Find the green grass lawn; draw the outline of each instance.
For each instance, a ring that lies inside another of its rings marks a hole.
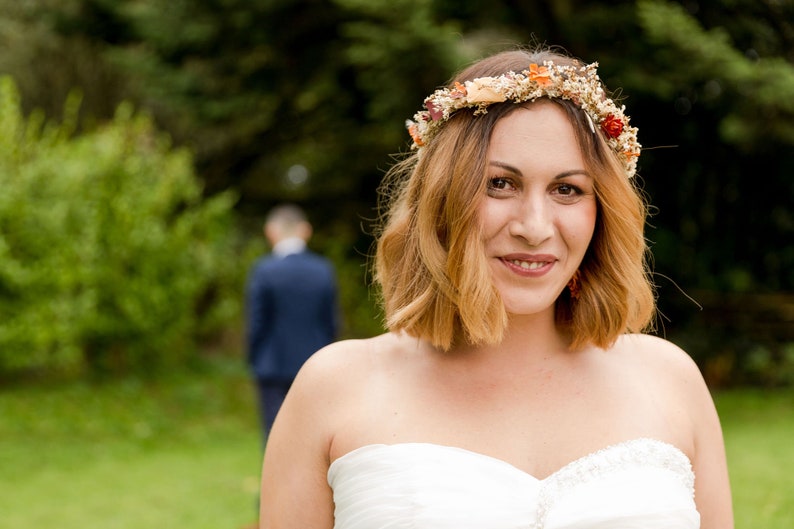
[[[39,529],[47,526],[62,529],[140,529],[144,528],[241,529],[253,523],[260,468],[260,442],[252,388],[244,370],[238,364],[220,364],[200,374],[178,374],[165,381],[144,383],[132,380],[97,385],[84,382],[18,384],[0,389],[0,529]],[[715,395],[724,426],[738,529],[791,529],[794,525],[794,486],[794,390],[733,390]]]
[[[750,390],[746,389],[718,393],[715,400],[722,419],[732,485],[736,525],[737,529],[794,529],[794,439],[794,389],[780,390]]]
[[[247,527],[256,521],[256,507],[261,461],[258,419],[253,403],[253,390],[244,370],[228,367],[210,373],[173,376],[167,382],[145,383],[126,381],[100,385],[81,383],[21,386],[0,390],[0,529],[21,529],[50,527],[62,529],[141,529],[145,528],[236,529]]]

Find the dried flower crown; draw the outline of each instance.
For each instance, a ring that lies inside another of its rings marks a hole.
[[[624,113],[625,106],[618,107],[613,100],[607,97],[597,71],[597,63],[579,67],[555,64],[551,61],[544,61],[542,65],[530,64],[528,69],[519,73],[511,72],[495,77],[480,77],[464,83],[455,82],[454,87],[439,89],[423,101],[425,109],[416,113],[413,120],[405,121],[413,141],[412,148],[417,149],[425,145],[437,132],[443,123],[455,112],[464,108],[475,108],[474,115],[487,113],[487,108],[490,104],[511,101],[516,103],[529,102],[544,97],[570,100],[583,109],[593,132],[597,125],[604,133],[608,144],[618,156],[629,178],[634,176],[641,147],[637,139],[637,127],[629,127],[629,117]]]

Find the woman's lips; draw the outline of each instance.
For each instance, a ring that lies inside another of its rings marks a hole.
[[[535,277],[543,275],[549,271],[557,260],[553,255],[507,255],[500,258],[507,268],[516,273],[522,275]]]

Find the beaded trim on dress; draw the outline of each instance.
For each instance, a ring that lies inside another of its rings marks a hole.
[[[596,479],[610,473],[632,465],[652,466],[671,471],[680,479],[683,486],[694,496],[694,483],[695,477],[689,459],[680,449],[666,442],[648,438],[638,438],[609,446],[576,460],[562,468],[542,481],[543,485],[540,494],[535,522],[531,529],[543,529],[548,514],[556,499],[576,485],[588,480]]]

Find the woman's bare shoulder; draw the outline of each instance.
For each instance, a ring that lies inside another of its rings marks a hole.
[[[401,351],[414,339],[401,334],[385,333],[369,338],[351,339],[334,342],[319,350],[307,361],[307,365],[350,365],[358,362],[371,360],[373,356],[383,357],[392,355]]]
[[[389,392],[393,388],[392,375],[405,364],[399,359],[407,353],[410,342],[401,336],[387,333],[373,338],[345,340],[333,343],[316,352],[303,366],[296,377],[285,401],[285,417],[293,418],[302,417],[311,423],[303,425],[303,431],[308,431],[322,439],[321,445],[328,447],[333,439],[337,438],[340,428],[355,421],[356,417],[379,395]]]
[[[637,365],[654,371],[658,374],[666,373],[680,377],[694,377],[699,379],[701,375],[698,367],[692,357],[684,350],[672,342],[657,336],[645,334],[627,334],[620,337],[613,347],[617,351],[626,358],[636,360]]]
[[[295,384],[316,386],[339,385],[349,385],[358,380],[366,379],[378,371],[393,365],[401,357],[409,353],[417,340],[400,334],[387,333],[369,338],[342,340],[331,344],[319,350],[307,360],[296,377]]]
[[[627,364],[631,376],[648,390],[655,387],[655,393],[672,405],[677,404],[686,409],[696,422],[701,413],[709,414],[713,408],[711,393],[697,363],[687,352],[675,344],[665,339],[650,335],[633,334],[623,336],[614,346],[620,350],[621,360]]]
[[[368,390],[379,349],[388,348],[392,340],[391,336],[386,334],[370,338],[338,341],[327,346],[314,353],[302,366],[293,382],[274,426],[274,433],[281,433],[281,429],[285,429],[293,434],[297,432],[304,436],[312,435],[322,440],[331,438],[334,434],[337,415]]]

